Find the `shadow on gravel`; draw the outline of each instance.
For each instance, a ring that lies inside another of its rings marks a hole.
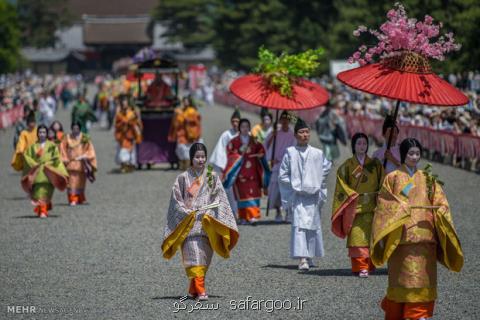
[[[136,172],[147,172],[151,171],[156,172],[161,172],[178,171],[179,173],[183,172],[176,169],[154,167],[149,169],[145,168],[138,170],[140,169],[135,169],[134,171],[125,173],[123,172],[118,168],[112,169],[108,171],[107,170],[107,174],[112,175],[122,175],[133,174]]]
[[[158,297],[153,297],[152,300],[179,300],[184,296],[160,296]],[[211,298],[223,298],[223,296],[211,295],[209,293],[208,297]],[[194,299],[187,299],[190,300],[196,300]]]
[[[79,207],[88,206],[91,204],[88,202],[86,202],[82,204],[78,204],[75,206],[70,206],[70,204],[66,203],[62,203],[56,204],[53,206],[60,207],[73,207],[71,208]]]
[[[328,276],[357,277],[357,275],[353,274],[351,270],[352,269],[320,269],[316,270],[310,270],[302,273],[308,275],[324,276]],[[370,276],[381,276],[388,275],[387,269],[377,269],[376,271],[370,274]]]
[[[288,224],[285,222],[277,222],[273,220],[260,220],[262,221],[257,221],[256,224],[258,226],[278,226]]]
[[[298,265],[283,265],[269,264],[261,267],[263,268],[267,268],[282,269],[294,270],[298,270]]]
[[[356,275],[352,274],[351,269],[323,269],[315,267],[315,268],[308,271],[299,271],[300,274],[312,275],[321,276],[341,276],[356,277]],[[285,269],[290,270],[298,270],[298,265],[281,265],[270,264],[262,267],[263,268]],[[378,269],[374,272],[369,275],[371,276],[379,276],[388,275],[387,269]]]
[[[24,215],[26,216],[21,216],[13,217],[13,219],[31,219],[46,220],[44,219],[40,219],[38,216],[34,215]],[[46,219],[51,218],[56,218],[61,217],[58,215],[48,215],[48,218]]]

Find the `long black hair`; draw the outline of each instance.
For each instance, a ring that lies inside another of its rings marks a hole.
[[[406,156],[409,150],[414,147],[418,147],[420,150],[420,154],[421,154],[423,149],[422,146],[418,140],[414,138],[405,138],[401,143],[399,148],[400,150],[401,164],[405,163]]]
[[[45,129],[45,130],[48,136],[48,127],[46,125],[42,124],[40,124],[37,128],[37,140],[39,137],[39,133],[40,129],[43,129],[41,128]]]
[[[204,151],[205,155],[206,158],[207,156],[207,150],[206,146],[202,143],[196,142],[198,143],[195,143],[190,147],[189,152],[190,162],[192,166],[193,164],[193,159],[197,151]]]
[[[78,126],[80,130],[82,127],[80,123],[81,122],[75,121],[74,121],[71,123],[71,127],[69,128],[73,129],[74,126]]]
[[[355,154],[355,146],[358,140],[358,139],[363,138],[366,140],[367,144],[366,154],[368,152],[369,140],[367,135],[362,132],[358,132],[354,134],[351,140],[351,144],[352,154]]]
[[[245,118],[241,118],[243,119],[240,119],[239,125],[239,129],[241,127],[242,123],[248,123],[250,130],[251,128],[251,124],[249,120]]]
[[[50,130],[51,129],[55,131],[57,131],[57,130],[54,129],[54,125],[57,124],[58,124],[60,129],[58,131],[62,132],[64,131],[63,128],[63,126],[60,121],[56,120],[55,121],[54,120],[50,126]]]

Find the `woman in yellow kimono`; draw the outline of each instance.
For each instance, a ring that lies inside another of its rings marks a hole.
[[[273,130],[272,121],[272,114],[266,108],[262,108],[260,115],[261,121],[262,122],[253,126],[251,130],[251,134],[258,142],[264,144],[265,140]]]
[[[351,259],[352,272],[357,273],[361,277],[368,277],[370,272],[375,268],[371,265],[369,249],[371,233],[371,228],[374,210],[376,206],[376,199],[377,193],[381,186],[383,174],[383,168],[381,163],[377,159],[373,159],[367,156],[368,146],[368,137],[362,133],[356,133],[352,138],[352,150],[353,156],[345,161],[339,168],[337,172],[337,180],[333,203],[332,218],[332,232],[337,236],[341,238],[347,237],[347,242],[348,254]]]
[[[118,143],[118,147],[116,160],[121,166],[121,172],[124,173],[133,171],[136,164],[136,144],[140,143],[143,139],[142,134],[142,129],[143,127],[138,115],[129,105],[128,96],[124,95],[119,97],[120,109],[115,118],[115,138]]]
[[[24,172],[21,182],[22,187],[29,195],[35,207],[34,211],[40,218],[44,218],[48,217],[48,211],[52,209],[51,201],[55,187],[61,191],[66,188],[68,180],[68,174],[61,160],[57,146],[52,142],[47,140],[47,132],[48,128],[44,125],[40,125],[37,130],[38,136],[38,142],[29,147],[23,156],[24,162],[23,168]]]
[[[59,147],[62,159],[68,171],[70,177],[67,191],[69,204],[73,206],[86,203],[85,190],[87,178],[92,183],[95,179],[94,174],[97,168],[97,163],[95,149],[89,136],[81,132],[81,124],[74,122],[71,126],[71,134],[66,135],[62,141]]]
[[[187,275],[190,280],[189,295],[200,300],[207,300],[208,296],[205,289],[205,276],[214,251],[223,258],[228,258],[239,237],[237,226],[226,195],[219,177],[213,172],[212,167],[206,167],[207,153],[206,147],[200,143],[194,143],[189,152],[192,167],[178,176],[173,186],[162,248],[164,258],[169,259],[173,257],[178,249],[181,248],[183,264]]]
[[[18,139],[12,159],[11,166],[17,171],[21,171],[23,168],[24,161],[23,157],[26,150],[37,141],[37,132],[36,121],[34,112],[31,112],[27,117],[27,128],[24,130],[22,130]]]
[[[437,260],[450,270],[459,272],[463,265],[464,259],[462,249],[454,227],[447,199],[437,178],[431,174],[429,164],[423,171],[416,168],[420,159],[422,147],[416,139],[408,138],[400,144],[401,167],[386,176],[379,194],[372,229],[371,256],[373,264],[379,267],[388,261],[388,285],[386,297],[382,300],[382,308],[385,312],[385,319],[391,320],[400,319],[424,319],[432,317],[435,301],[437,297]]]

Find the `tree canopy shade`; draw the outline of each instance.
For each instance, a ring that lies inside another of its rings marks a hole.
[[[325,0],[320,1],[302,0],[268,0],[262,1],[244,0],[160,0],[153,14],[155,19],[162,21],[167,27],[166,37],[173,41],[181,41],[186,47],[201,47],[211,45],[216,51],[218,60],[223,66],[250,70],[256,64],[258,48],[263,45],[276,53],[284,52],[295,53],[310,49],[321,47],[327,49],[323,59],[347,59],[359,45],[359,41],[351,33],[360,25],[378,28],[385,19],[387,11],[392,7],[392,1],[356,0]],[[402,0],[411,17],[422,19],[427,14],[444,23],[444,30],[455,32],[458,42],[464,46],[459,52],[451,55],[446,61],[434,64],[434,69],[447,72],[480,69],[480,32],[478,26],[480,19],[480,0]],[[369,44],[369,38],[361,39],[364,43]],[[328,67],[326,63],[321,63],[322,68]]]
[[[21,38],[21,42],[23,46],[28,46],[41,48],[44,47],[54,47],[56,39],[55,32],[59,29],[69,26],[72,18],[67,6],[67,1],[59,0],[17,0],[17,9],[20,26],[22,31]]]
[[[15,71],[20,62],[19,45],[20,47],[20,33],[18,20],[15,7],[5,0],[0,0],[0,74]]]

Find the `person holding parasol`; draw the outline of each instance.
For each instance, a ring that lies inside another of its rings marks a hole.
[[[437,176],[432,174],[429,165],[423,171],[417,168],[421,155],[422,147],[418,139],[406,138],[400,145],[401,167],[386,175],[379,193],[373,220],[370,253],[373,264],[378,267],[388,261],[388,284],[387,293],[381,304],[387,319],[431,319],[437,294],[436,264],[437,260],[450,270],[458,272],[462,269],[464,258],[460,243],[454,228],[448,203]],[[379,40],[378,44],[368,49],[363,45],[349,60],[359,62],[361,67],[339,73],[336,78],[353,88],[373,94],[398,100],[391,120],[395,125],[400,100],[423,105],[450,106],[466,105],[469,100],[464,94],[436,75],[431,69],[428,59],[443,60],[446,53],[460,49],[460,45],[456,43],[452,33],[440,36],[440,24],[434,24],[432,17],[426,15],[423,21],[408,18],[404,7],[399,3],[387,13],[387,20],[379,29],[368,31]],[[353,32],[357,37],[368,29],[362,26]],[[395,136],[391,134],[388,139],[386,149],[390,149]],[[376,55],[381,57],[380,63],[370,63]],[[384,159],[385,166],[388,159]]]

